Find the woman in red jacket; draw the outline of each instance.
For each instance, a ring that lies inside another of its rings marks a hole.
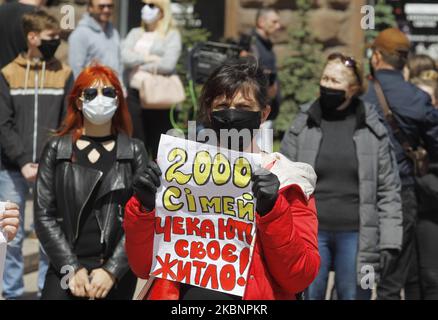
[[[257,199],[256,209],[257,215],[256,223],[257,229],[256,240],[243,300],[254,300],[295,299],[297,295],[310,285],[318,273],[320,261],[317,245],[317,217],[313,194],[316,176],[312,168],[305,164],[291,162],[279,153],[266,154],[259,150],[253,138],[250,145],[239,144],[240,150],[262,153],[262,164],[264,169],[258,170],[252,176],[253,185],[252,189]],[[205,85],[201,99],[201,110],[203,125],[217,132],[224,129],[249,129],[253,134],[268,117],[270,110],[268,105],[266,77],[256,64],[244,62],[225,65],[213,73]],[[153,257],[153,250],[155,215],[155,194],[160,185],[161,169],[153,162],[148,165],[144,173],[136,177],[134,184],[135,195],[126,205],[124,225],[126,236],[126,250],[131,268],[139,278],[149,279]],[[166,280],[155,279],[146,297],[151,300],[232,300],[241,298],[223,293]],[[227,146],[223,140],[220,145]]]

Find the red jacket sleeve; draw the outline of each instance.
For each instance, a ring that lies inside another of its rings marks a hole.
[[[270,273],[280,287],[286,292],[294,294],[304,291],[311,284],[318,274],[320,262],[317,235],[318,226],[315,202],[313,195],[308,202],[301,190],[298,186],[294,185],[281,189],[278,199],[272,211],[263,217],[258,216],[258,235],[262,245],[265,260]]]
[[[128,202],[125,209],[125,216],[123,225],[126,238],[125,247],[129,263],[132,271],[140,278],[145,279],[149,278],[150,271],[152,263],[154,237],[155,219],[155,211],[148,213],[142,211],[139,200],[134,195]]]

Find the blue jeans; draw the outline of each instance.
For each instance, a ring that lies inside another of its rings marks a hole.
[[[358,287],[357,282],[356,260],[358,252],[359,232],[329,232],[320,230],[318,234],[318,243],[321,260],[320,270],[316,279],[307,290],[307,298],[310,300],[325,300],[329,273],[333,265],[335,273],[335,284],[338,300],[355,300],[359,298],[364,298],[363,290]],[[371,296],[371,291],[369,290],[368,294],[365,293],[365,296],[368,300]]]
[[[39,252],[40,256],[39,263],[38,284],[38,298],[40,298],[43,290],[47,271],[49,267],[49,259],[41,245],[40,244]]]
[[[20,227],[14,240],[9,243],[6,256],[4,273],[3,278],[3,297],[7,299],[18,299],[24,294],[24,284],[23,280],[24,270],[24,263],[22,251],[23,242],[25,237],[24,221],[25,219],[25,209],[26,197],[29,191],[29,186],[27,182],[19,171],[0,170],[0,200],[5,201],[9,200],[18,204],[20,208]],[[47,263],[44,259],[40,259],[40,272],[38,282],[39,287],[44,279],[47,268]]]

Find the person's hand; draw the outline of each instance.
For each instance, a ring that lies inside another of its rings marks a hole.
[[[241,58],[245,58],[250,56],[250,53],[246,50],[242,50],[239,55]]]
[[[91,281],[87,288],[88,296],[92,299],[105,299],[108,294],[113,286],[115,282],[115,277],[109,272],[103,268],[99,268],[92,271],[90,275]]]
[[[395,266],[396,261],[398,256],[398,251],[394,249],[385,249],[380,252],[380,259],[381,279],[385,277]]]
[[[34,163],[28,163],[21,168],[21,172],[23,176],[27,181],[32,183],[35,182],[37,176],[38,168],[38,164]]]
[[[69,281],[69,288],[72,294],[77,297],[88,297],[86,288],[89,286],[89,279],[88,272],[85,268],[81,268],[83,269],[78,270],[75,274]]]
[[[162,173],[159,167],[154,161],[149,162],[144,171],[137,175],[134,179],[133,186],[134,192],[140,201],[143,207],[149,212],[155,210],[155,198],[157,190],[161,186],[160,179]]]
[[[259,215],[263,216],[270,212],[273,208],[278,197],[278,192],[280,185],[280,183],[277,176],[269,171],[263,168],[257,170],[253,173],[252,178],[253,183],[252,190],[257,200],[256,206],[256,210]]]
[[[0,213],[0,227],[7,238],[8,242],[13,240],[17,234],[20,222],[19,206],[15,203],[7,202],[5,205],[5,211]]]

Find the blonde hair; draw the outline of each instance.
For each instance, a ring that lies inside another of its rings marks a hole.
[[[332,63],[336,63],[341,64],[348,70],[348,76],[351,84],[356,85],[358,89],[356,95],[359,96],[363,95],[367,91],[368,87],[367,82],[364,76],[363,66],[362,63],[354,58],[340,52],[334,52],[328,56],[324,69],[326,68],[328,64]],[[352,64],[347,64],[349,60]]]
[[[169,0],[149,0],[145,3],[153,4],[157,6],[161,9],[163,15],[161,19],[158,21],[157,25],[157,29],[156,31],[164,37],[165,36],[172,30],[176,28],[175,26],[175,22],[172,15],[171,5],[171,1]],[[143,29],[146,29],[146,25],[143,21],[142,24]]]
[[[419,78],[423,80],[430,81],[438,81],[438,71],[434,70],[428,70],[421,72],[421,73],[418,78]]]
[[[430,79],[424,78],[415,78],[411,80],[411,83],[417,86],[418,87],[423,86],[428,87],[433,91],[434,97],[434,98],[438,100],[438,84],[437,80]]]
[[[409,75],[411,79],[420,77],[422,79],[421,74],[426,71],[431,70],[437,71],[436,70],[436,64],[434,60],[429,56],[424,54],[417,54],[419,55],[414,55],[410,56],[407,63],[407,67],[409,71]]]

